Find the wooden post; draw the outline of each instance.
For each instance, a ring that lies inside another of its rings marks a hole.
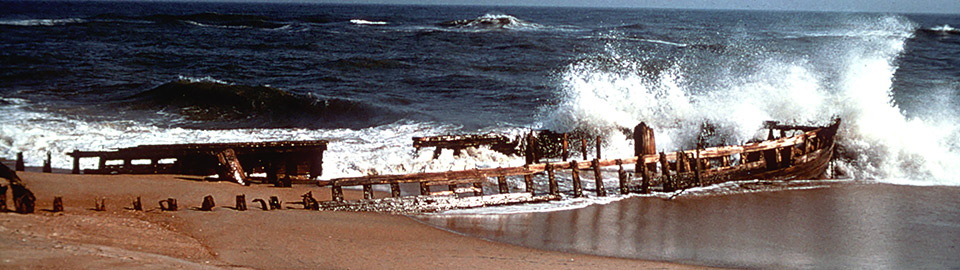
[[[676,162],[677,170],[676,168],[677,173],[676,177],[673,182],[674,188],[678,188],[684,184],[684,179],[683,174],[689,171],[687,158],[686,154],[682,151],[676,151]]]
[[[318,179],[322,175],[323,169],[323,150],[319,150],[314,152],[310,159],[310,168],[309,177],[312,179]]]
[[[420,195],[429,195],[430,191],[430,187],[428,186],[426,182],[421,182],[419,183],[420,187]]]
[[[47,152],[47,157],[43,164],[42,171],[44,173],[50,173],[52,172],[51,157],[51,153],[49,152]]]
[[[586,145],[586,141],[585,138],[581,138],[581,144],[582,160],[587,160],[587,154],[586,149],[587,149]]]
[[[558,195],[559,193],[559,189],[557,181],[555,177],[555,175],[553,167],[550,163],[547,163],[545,168],[548,174],[549,190],[550,194],[553,195]]]
[[[133,202],[133,210],[138,211],[143,211],[141,198],[139,195]]]
[[[634,173],[638,173],[640,174],[642,178],[641,187],[641,193],[645,193],[643,194],[649,193],[650,180],[651,176],[651,172],[650,171],[644,162],[641,156],[637,164],[638,164],[642,165],[637,167],[641,170],[637,172]]]
[[[278,197],[276,196],[271,196],[270,199],[269,203],[271,210],[277,210],[282,209],[281,202],[280,202]]]
[[[176,199],[172,198],[167,198],[169,199],[159,201],[159,204],[162,211],[176,211],[178,210],[177,203]],[[168,203],[165,206],[164,203]]]
[[[60,196],[55,196],[53,202],[52,212],[62,212],[64,211],[63,206],[62,197]]]
[[[602,145],[601,136],[597,136],[596,139],[596,159],[600,159],[601,157],[601,153]]]
[[[533,135],[532,131],[527,134],[526,139],[527,143],[526,144],[526,164],[533,164],[538,162],[536,155],[536,141]]]
[[[319,203],[312,195],[312,191],[310,191],[305,194],[301,195],[302,199],[302,202],[305,210],[319,210]]]
[[[368,184],[364,184],[366,185],[363,185],[363,195],[364,199],[373,199],[373,194],[372,185]]]
[[[202,204],[199,210],[204,211],[212,211],[215,206],[214,198],[210,195],[208,195],[203,198]]]
[[[644,156],[650,154],[656,154],[656,147],[653,129],[648,127],[643,121],[634,128],[633,137],[635,145],[634,153],[638,160],[635,166],[635,173],[639,174],[643,177],[641,185],[641,193],[648,193],[649,191],[650,174],[652,169],[647,167],[647,165],[642,161]],[[667,167],[663,165],[663,173],[666,175]],[[653,166],[655,168],[655,162]]]
[[[500,194],[504,194],[509,193],[509,188],[505,176],[502,175],[497,177],[498,181],[499,192]]]
[[[343,202],[343,196],[342,187],[337,185],[335,185],[331,187],[332,199],[333,201],[338,202]]]
[[[527,174],[523,176],[525,185],[526,192],[530,193],[531,195],[535,195],[535,189],[532,175]]]
[[[236,210],[241,211],[246,211],[247,209],[246,201],[245,198],[245,194],[241,194],[236,196]]]
[[[105,173],[109,173],[103,170],[106,170],[106,158],[102,156],[101,156],[99,157],[98,158],[98,165],[97,169],[101,174]]]
[[[17,158],[15,166],[15,170],[18,171],[23,171],[25,170],[25,166],[22,152],[18,152],[17,154]]]
[[[601,174],[599,158],[593,160],[593,164],[592,164],[594,172],[595,181],[596,189],[597,196],[606,196],[606,193]],[[599,155],[599,151],[598,149],[598,153]],[[598,145],[599,147],[599,142]]]
[[[475,196],[481,196],[484,194],[483,191],[482,183],[480,182],[475,182],[477,183],[473,183],[474,193]]]
[[[567,161],[569,153],[568,150],[568,135],[567,133],[563,133],[562,148],[562,161]]]
[[[578,165],[577,161],[572,161],[570,162],[571,166],[571,169],[573,184],[574,197],[581,197],[583,196],[582,191],[582,184],[580,180],[579,173]]]
[[[696,155],[694,160],[695,164],[695,179],[697,183],[698,186],[703,186],[704,184],[701,176],[702,168],[702,161],[700,158],[700,146],[698,145],[695,155]]]
[[[400,197],[401,195],[401,191],[399,185],[399,183],[397,183],[393,182],[395,183],[390,183],[391,189],[391,196],[394,197]]]
[[[242,185],[248,185],[247,181],[247,177],[233,149],[228,148],[215,154],[219,162],[218,174],[221,180],[228,180],[236,182]]]
[[[618,171],[619,184],[620,192],[623,196],[624,195],[628,194],[627,178],[627,174],[624,169],[623,167],[623,163],[621,159],[617,159],[616,162],[619,168]]]
[[[274,162],[274,159],[271,159],[267,161],[266,168],[265,168],[267,176],[267,182],[275,184],[279,183],[278,176],[278,172],[277,174],[278,169]]]
[[[672,183],[670,177],[670,169],[668,161],[666,156],[664,152],[660,152],[659,156],[659,160],[661,165],[661,170],[663,191],[668,192],[673,191]]]
[[[95,206],[94,210],[97,211],[105,211],[105,198],[97,198],[99,199],[95,199]]]
[[[279,187],[291,187],[292,180],[291,179],[298,174],[298,164],[294,156],[290,155],[290,156],[285,157],[284,172],[284,178],[280,182]]]

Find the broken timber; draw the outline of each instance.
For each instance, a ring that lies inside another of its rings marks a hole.
[[[289,183],[291,178],[316,178],[322,174],[323,153],[327,148],[327,141],[323,140],[306,141],[243,142],[235,143],[181,144],[157,145],[145,145],[108,151],[75,151],[67,154],[74,158],[73,173],[80,173],[79,164],[80,158],[99,158],[99,166],[95,169],[82,170],[87,174],[152,174],[219,175],[221,179],[228,179],[245,185],[249,174],[259,172],[266,173],[268,181],[279,185]],[[160,160],[176,159],[173,163],[161,163]],[[133,160],[144,160],[146,164],[134,164]],[[107,165],[108,161],[122,161],[122,163]],[[278,175],[285,176],[282,184]]]
[[[629,184],[622,165],[635,164],[638,170],[634,173],[642,177],[641,192],[648,192],[655,184],[659,184],[659,189],[666,192],[698,186],[703,186],[728,181],[756,179],[774,180],[819,179],[823,177],[833,154],[836,134],[840,123],[838,118],[832,125],[824,127],[786,126],[770,124],[766,128],[781,130],[781,137],[743,145],[712,147],[666,153],[656,153],[652,129],[641,123],[634,131],[636,156],[618,159],[599,159],[578,161],[563,161],[529,164],[519,167],[495,168],[393,175],[378,175],[332,179],[323,185],[328,185],[332,188],[333,201],[320,202],[320,210],[376,211],[398,213],[411,213],[441,211],[450,209],[549,201],[560,199],[560,191],[556,184],[555,171],[570,170],[573,177],[574,195],[579,197],[580,180],[578,176],[580,170],[593,169],[598,196],[606,196],[602,186],[600,168],[615,166],[618,173],[621,193],[627,193]],[[343,201],[342,188],[346,186],[362,186],[366,189],[380,184],[390,184],[393,191],[390,198],[373,199],[372,194],[361,200]],[[550,186],[547,194],[537,196],[531,180],[532,175],[546,172],[549,176]],[[505,178],[522,176],[526,186],[524,193],[509,193],[509,188],[502,184]],[[500,194],[482,195],[482,186],[478,193],[475,186],[487,182],[488,178],[497,178]],[[420,183],[421,195],[402,197],[397,187],[401,183]],[[471,185],[479,195],[460,197],[460,193],[467,190],[457,185]],[[430,192],[430,186],[449,185],[451,192]],[[804,132],[790,137],[784,136],[786,130],[798,130]]]

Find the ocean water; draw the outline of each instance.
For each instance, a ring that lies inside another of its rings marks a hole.
[[[449,151],[432,161],[430,151],[414,152],[412,136],[495,132],[518,134],[534,129],[584,132],[604,138],[604,156],[630,156],[633,143],[620,131],[644,121],[654,128],[660,152],[692,147],[704,124],[714,127],[711,143],[741,143],[756,137],[764,120],[817,126],[842,117],[836,177],[914,185],[960,185],[960,30],[960,16],[838,13],[502,7],[380,6],[305,4],[221,3],[47,2],[0,2],[0,155],[10,158],[23,151],[28,166],[40,166],[47,152],[52,152],[54,168],[70,168],[71,160],[64,153],[76,150],[102,150],[146,144],[323,139],[331,140],[322,178],[520,165],[524,159],[484,149],[472,150],[457,159]],[[95,161],[85,161],[83,168],[95,167]]]

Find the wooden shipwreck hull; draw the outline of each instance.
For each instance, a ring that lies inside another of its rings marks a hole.
[[[327,140],[315,140],[311,141],[287,141],[220,143],[189,144],[145,145],[108,151],[75,151],[67,154],[74,158],[73,167],[73,174],[80,174],[80,158],[99,158],[97,169],[82,170],[87,174],[154,174],[158,173],[196,175],[206,175],[217,174],[224,178],[243,183],[247,180],[247,175],[254,173],[266,173],[268,181],[281,185],[289,185],[290,178],[316,178],[322,174],[323,153],[327,148]],[[171,163],[163,163],[162,160],[175,160]],[[107,163],[111,161],[119,161],[113,164]],[[146,161],[138,164],[133,161]],[[280,181],[280,175],[286,182]]]
[[[824,177],[835,148],[835,139],[840,123],[839,119],[830,125],[822,127],[788,126],[769,123],[770,134],[768,140],[742,145],[704,148],[666,153],[655,153],[653,130],[642,123],[634,129],[635,156],[619,159],[600,159],[599,142],[594,160],[586,160],[586,141],[580,141],[585,161],[566,161],[568,142],[564,139],[546,147],[562,148],[563,161],[537,162],[536,152],[526,150],[528,164],[519,167],[497,168],[391,175],[381,175],[332,179],[322,185],[332,187],[333,200],[321,203],[321,210],[381,211],[396,213],[430,212],[450,209],[559,200],[561,193],[579,197],[584,196],[582,178],[594,181],[596,196],[607,196],[603,180],[605,170],[609,174],[615,166],[621,194],[658,190],[666,192],[729,181],[757,179],[772,180],[819,179]],[[430,144],[417,144],[426,136],[414,140],[417,148],[430,146],[456,149],[480,145],[476,141],[464,140],[467,136],[438,136],[431,139]],[[364,200],[343,201],[342,188],[348,186],[363,186]],[[380,199],[373,198],[372,185],[390,185],[392,197]],[[400,188],[401,183],[420,183],[420,194],[402,196]],[[570,175],[572,190],[562,191],[556,174]],[[496,195],[484,194],[483,184],[496,178]],[[546,190],[537,190],[532,178],[545,175],[547,179]],[[507,177],[518,177],[523,179],[522,185],[511,187]],[[627,172],[623,165],[633,165],[632,176]],[[446,186],[447,190],[437,192],[431,187]],[[780,137],[774,137],[774,130],[779,131]],[[798,133],[787,137],[788,132]],[[567,138],[561,135],[553,138]],[[490,141],[503,142],[499,139]]]

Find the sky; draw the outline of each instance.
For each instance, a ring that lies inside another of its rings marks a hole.
[[[596,7],[663,8],[692,9],[736,9],[759,10],[789,10],[822,11],[871,12],[916,13],[943,13],[960,14],[960,0],[594,0],[590,1],[576,0],[320,0],[320,2],[331,3],[388,4],[460,5],[527,6],[563,6]]]

